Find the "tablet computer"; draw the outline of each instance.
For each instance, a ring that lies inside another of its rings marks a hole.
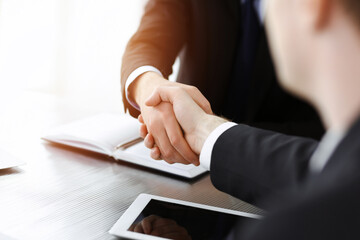
[[[261,216],[237,211],[220,208],[184,201],[145,194],[140,194],[111,229],[109,233],[123,238],[130,239],[156,240],[165,239],[197,240],[200,239],[223,239],[227,240],[240,238],[246,228],[246,225],[250,225],[260,220]]]

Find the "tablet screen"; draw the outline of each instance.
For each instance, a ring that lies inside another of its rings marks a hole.
[[[127,231],[131,231],[149,235],[157,236],[166,238],[183,240],[214,239],[224,239],[229,240],[241,238],[245,225],[259,221],[255,219],[203,209],[172,203],[152,199],[147,205]]]

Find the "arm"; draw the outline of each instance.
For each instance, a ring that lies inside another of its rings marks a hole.
[[[252,203],[261,201],[264,198],[291,187],[297,187],[304,179],[308,171],[308,163],[312,154],[317,146],[317,141],[307,138],[295,137],[264,130],[243,125],[238,125],[223,133],[216,142],[213,149],[211,159],[211,178],[214,185],[220,190],[228,193],[241,199]]]
[[[334,172],[334,167],[324,175],[315,175],[317,181],[308,182],[304,185],[309,159],[318,143],[314,140],[280,134],[243,125],[238,125],[229,129],[220,136],[214,146],[211,159],[211,177],[214,184],[220,189],[241,198],[251,198],[259,200],[272,194],[271,198],[267,199],[267,206],[271,205],[271,213],[250,229],[242,239],[352,239],[359,235],[358,230],[358,222],[356,218],[359,214],[357,189],[359,184],[359,177],[353,177],[355,171],[352,165],[345,164],[344,175]],[[226,121],[214,116],[204,113],[183,90],[165,87],[157,89],[146,104],[153,106],[163,101],[170,102],[173,106],[177,119],[184,130],[186,138],[196,153],[206,142],[206,137],[211,133],[214,126],[220,127]],[[283,190],[289,190],[284,194],[275,194]],[[239,227],[240,234],[243,233]]]
[[[152,134],[155,142],[163,151],[158,155],[169,163],[179,162],[186,164],[193,163],[198,165],[198,156],[192,152],[186,141],[184,140],[181,129],[177,122],[173,113],[170,104],[165,103],[155,108],[148,107],[144,105],[145,100],[157,87],[165,85],[170,86],[178,86],[185,89],[205,111],[211,112],[211,108],[209,103],[201,93],[192,87],[183,84],[170,82],[165,79],[171,74],[173,64],[177,55],[185,43],[185,39],[187,35],[186,31],[189,19],[188,13],[190,12],[187,0],[150,0],[146,7],[144,15],[139,28],[128,44],[126,51],[123,58],[122,75],[122,92],[125,109],[129,109],[131,115],[135,117],[139,114],[139,110],[141,111],[144,121],[147,125],[147,131]],[[137,77],[129,86],[126,82],[133,71],[143,65],[150,65],[160,70],[160,73],[152,72],[146,72]],[[136,109],[129,103],[127,97],[135,104],[141,109]]]
[[[206,154],[211,157],[211,177],[214,184],[218,189],[245,200],[250,201],[259,200],[272,194],[275,194],[286,188],[299,184],[305,177],[309,159],[317,145],[316,141],[311,139],[289,136],[273,132],[250,127],[245,125],[238,125],[227,130],[219,137],[214,146],[211,154]],[[203,155],[202,149],[208,138],[211,133],[227,121],[213,115],[207,114],[201,109],[185,91],[179,88],[169,87],[163,87],[157,89],[152,96],[148,99],[147,104],[153,106],[165,101],[173,105],[174,112],[178,121],[185,133],[185,138],[194,152]]]
[[[155,78],[153,83],[151,83],[151,78],[145,78],[143,82],[149,82],[146,86],[151,88],[158,84],[159,79],[165,81],[172,72],[172,66],[179,52],[185,43],[187,33],[186,31],[189,19],[188,12],[189,14],[188,0],[150,0],[146,6],[144,15],[138,29],[129,42],[127,46],[122,60],[121,79],[121,83],[123,99],[125,110],[129,110],[132,116],[136,117],[139,113],[136,109],[132,107],[126,99],[125,92],[126,81],[132,72],[136,69],[142,66],[150,65],[160,70],[164,78]],[[149,89],[151,92],[153,89]]]

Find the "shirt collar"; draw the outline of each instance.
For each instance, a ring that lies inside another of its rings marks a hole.
[[[255,9],[258,16],[259,20],[261,24],[264,24],[265,11],[265,7],[263,3],[266,2],[263,0],[251,0],[253,1],[254,9]],[[251,1],[249,0],[240,0],[241,4],[243,4],[247,1]]]
[[[329,129],[322,139],[319,144],[317,148],[311,158],[309,164],[309,170],[314,173],[318,173],[322,171],[328,161],[345,135],[345,131],[333,130]]]

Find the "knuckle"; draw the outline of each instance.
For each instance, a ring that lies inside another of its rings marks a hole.
[[[168,160],[172,160],[173,156],[173,154],[171,150],[165,149],[167,150],[163,150],[162,154],[165,159]]]
[[[212,109],[211,104],[207,101],[205,105],[208,110],[211,111],[212,111]]]
[[[154,124],[154,123],[153,119],[148,119],[146,122],[147,129],[148,128],[152,128]]]
[[[187,90],[190,90],[191,92],[191,87],[187,89],[182,87],[179,87],[177,92],[182,93],[187,92]]]
[[[146,147],[150,149],[152,149],[153,145],[152,143],[147,140],[144,142],[145,146]]]
[[[204,101],[206,106],[210,108],[211,108],[211,106],[210,102],[206,99]]]
[[[166,111],[161,111],[160,113],[161,117],[164,121],[168,119],[169,117],[169,113]]]
[[[153,119],[150,119],[147,125],[148,129],[153,132],[155,132],[158,128],[158,124],[159,120],[157,119],[151,118]]]
[[[174,135],[172,136],[171,136],[169,140],[170,140],[170,142],[172,145],[178,147],[181,142],[181,140],[179,136]]]
[[[199,92],[198,88],[194,86],[190,86],[190,91],[194,93],[195,93]]]
[[[156,89],[153,90],[153,93],[158,93],[164,89],[164,87],[162,86],[158,86],[154,88]]]
[[[171,157],[169,153],[163,153],[162,156],[164,159],[164,160],[169,161],[171,161]]]
[[[146,136],[147,132],[147,129],[145,125],[141,125],[139,131],[141,136]]]
[[[170,160],[166,159],[163,159],[164,161],[171,165],[175,163],[174,162]]]
[[[177,154],[175,157],[174,162],[179,163],[185,163],[186,162],[181,156]]]
[[[150,155],[152,159],[153,158],[155,160],[161,159],[159,158],[161,157],[160,154],[155,151],[151,151]]]

